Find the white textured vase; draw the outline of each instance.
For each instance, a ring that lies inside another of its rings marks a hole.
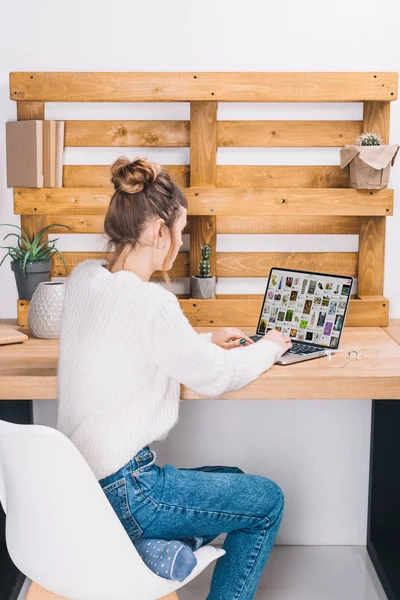
[[[32,335],[38,338],[59,338],[60,334],[61,316],[65,290],[65,282],[50,282],[39,283],[34,292],[29,306],[28,315],[28,326]]]

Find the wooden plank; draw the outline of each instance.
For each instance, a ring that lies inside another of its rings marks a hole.
[[[364,102],[363,107],[363,132],[374,132],[379,134],[382,138],[384,144],[389,144],[390,109],[390,102]]]
[[[244,216],[237,217],[233,216],[219,216],[217,220],[217,233],[232,234],[354,234],[358,234],[360,227],[360,217],[348,216],[345,217],[341,216],[286,216],[284,220],[279,216],[273,215],[269,216],[250,217]]]
[[[17,324],[20,326],[27,326],[28,324],[28,314],[29,306],[30,302],[27,300],[22,300],[18,299],[17,302]]]
[[[354,143],[355,138],[362,133],[363,121],[217,121],[217,147],[338,147]],[[188,147],[190,143],[190,121],[156,120],[119,121],[114,120],[94,121],[79,120],[65,122],[65,146],[71,147]]]
[[[246,216],[279,215],[283,217],[287,215],[349,215],[390,215],[393,211],[393,190],[388,189],[376,191],[345,189],[294,189],[282,188],[272,189],[266,188],[262,189],[252,188],[248,189],[240,188],[208,188],[204,189],[191,187],[185,191],[189,201],[189,214],[205,214]]]
[[[193,326],[205,327],[211,325],[221,327],[230,326],[235,322],[237,327],[248,326],[257,327],[263,295],[231,295],[226,300],[223,295],[217,295],[215,300],[179,299],[180,304],[182,309]],[[370,297],[372,298],[350,299],[349,309],[346,319],[346,326],[359,327],[365,326],[376,327],[387,327],[389,320],[389,301],[383,297]],[[27,317],[29,301],[18,300],[18,325],[27,325]]]
[[[28,236],[32,240],[37,234],[40,231],[46,226],[46,219],[45,215],[40,214],[36,215],[26,214],[21,214],[21,228]],[[41,239],[41,243],[48,240],[48,235],[46,232]]]
[[[216,221],[216,233],[255,234],[352,234],[358,234],[360,229],[360,217],[337,217],[323,216],[319,217],[307,216],[300,217],[294,216],[289,216],[284,219],[277,216],[259,217],[242,217],[220,216]],[[46,225],[53,223],[62,223],[69,226],[70,231],[60,227],[55,227],[51,232],[56,233],[104,233],[104,216],[96,215],[81,216],[57,215],[46,216]],[[185,234],[190,233],[190,218],[184,232]]]
[[[257,327],[263,296],[254,295],[254,299],[247,298],[243,299],[238,295],[225,300],[222,295],[217,295],[216,299],[209,300],[187,299],[179,300],[182,309],[192,326],[204,326],[225,327],[235,323],[237,327],[248,326]],[[383,297],[376,298],[371,299],[351,299],[346,320],[346,326],[366,326],[375,327],[386,326],[388,322],[389,301]]]
[[[21,326],[19,326],[16,319],[14,318],[6,318],[4,319],[0,319],[0,326],[11,327],[17,331],[21,330]]]
[[[387,188],[377,191],[346,189],[330,189],[250,188],[211,188],[192,187],[183,189],[189,201],[188,215],[237,216],[261,216],[278,215],[284,218],[289,215],[310,216],[334,215],[343,216],[388,216],[393,214],[393,190]],[[113,191],[103,188],[14,188],[14,209],[17,214],[74,215],[105,215]]]
[[[361,217],[359,239],[359,258],[358,281],[358,296],[383,295],[384,275],[385,241],[385,235],[386,221],[385,217]]]
[[[400,319],[391,319],[389,325],[384,329],[387,334],[394,340],[395,340],[398,345],[400,345]]]
[[[381,352],[379,368],[370,369],[361,367],[357,369],[352,365],[348,365],[345,370],[327,367],[321,364],[325,359],[317,359],[285,367],[275,365],[250,384],[240,389],[220,395],[218,399],[269,400],[314,399],[319,400],[328,399],[332,400],[379,399],[397,399],[400,394],[400,382],[397,365],[400,359],[400,354],[393,351]],[[40,375],[34,375],[26,370],[10,371],[8,375],[0,374],[0,399],[15,400],[31,399],[31,398],[54,401],[57,396],[57,373],[39,369]],[[209,399],[181,384],[181,400]],[[319,362],[319,366],[310,364]],[[374,342],[374,338],[367,346]]]
[[[91,121],[79,120],[81,121],[65,121],[65,146],[82,147],[179,147],[189,147],[190,121],[166,120],[108,121],[95,120]]]
[[[241,121],[230,121],[217,121],[217,146],[222,147],[341,147],[346,144],[353,144],[356,137],[362,133],[362,121]]]
[[[218,165],[216,187],[227,188],[231,187],[258,188],[335,188],[348,188],[348,176],[346,170],[342,170],[339,166],[319,166],[253,165]],[[95,183],[94,179],[91,184]]]
[[[190,167],[190,183],[191,187],[210,187],[215,186],[216,174],[216,126],[217,106],[217,102],[192,102],[190,106],[190,158],[191,162]]]
[[[291,268],[351,276],[357,276],[357,253],[353,252],[295,252],[291,253],[281,252],[216,252],[216,265],[215,276],[220,277],[267,277],[272,267]],[[85,260],[106,258],[105,252],[63,252],[69,274],[76,265]],[[169,272],[170,278],[189,277],[189,252],[179,252],[172,268]],[[53,258],[53,266],[50,276],[57,277],[67,277],[62,261],[56,254]],[[161,278],[161,272],[156,271],[151,278],[156,280]]]
[[[66,215],[50,215],[45,217],[46,225],[55,224],[62,224],[67,225],[71,229],[66,229],[60,226],[56,226],[52,229],[52,233],[60,233],[64,234],[75,233],[88,233],[95,234],[104,233],[104,216],[98,215],[86,215],[82,216]],[[184,228],[183,233],[185,234],[190,232],[190,227],[188,223],[188,226]]]
[[[369,217],[363,216],[360,222],[359,249],[359,263],[358,292],[359,296],[372,295],[383,295],[384,271],[385,243],[385,235],[386,221],[384,217]],[[371,131],[377,133],[382,137],[383,143],[387,144],[389,140],[390,108],[390,102],[365,102],[363,106],[363,131],[367,133]]]
[[[333,102],[392,101],[397,99],[398,77],[397,72],[198,72],[67,72],[11,72],[10,77],[10,99],[15,100],[28,100],[54,102],[124,102],[197,101],[274,102]]]
[[[233,187],[258,188],[284,188],[288,187],[301,188],[348,188],[348,178],[346,170],[342,170],[339,166],[286,166],[216,165],[216,187],[228,188]],[[110,165],[64,165],[64,187],[104,187],[111,188],[110,177]],[[190,165],[163,165],[174,181],[181,187],[190,187]]]
[[[356,277],[357,273],[358,256],[356,252],[234,252],[217,252],[217,258],[216,273],[217,277],[268,277],[271,267],[278,267],[346,275]]]
[[[17,120],[44,120],[45,116],[45,111],[44,102],[38,101],[40,102],[17,102]]]
[[[191,102],[190,109],[190,186],[205,186],[210,187],[215,186],[216,178],[216,132],[217,102]],[[201,217],[189,216],[190,222],[190,276],[199,275],[199,263],[201,259],[201,247],[207,243],[211,248],[210,265],[210,275],[216,275],[216,220],[215,215],[205,215]],[[189,208],[187,213],[193,215],[197,213],[190,213]]]
[[[81,216],[67,215],[50,215],[45,217],[46,225],[61,223],[71,228],[69,230],[62,227],[55,227],[50,231],[53,233],[60,233],[64,234],[77,233],[83,233],[100,234],[104,233],[104,216],[100,215],[85,215]]]
[[[93,187],[91,186],[111,188],[113,187],[110,181],[110,165],[65,165],[63,171],[63,186],[68,188],[79,187]],[[189,165],[163,165],[170,176],[180,187],[189,187]]]
[[[376,295],[378,296],[360,296],[356,299],[350,300],[349,309],[346,321],[346,325],[375,327],[376,326],[383,327],[388,325],[389,321],[389,300],[383,296]]]
[[[67,274],[65,273],[65,269],[61,259],[58,255],[54,255],[53,260],[53,266],[51,272],[51,277],[65,277],[70,274],[73,268],[85,260],[96,259],[94,260],[105,258],[107,253],[103,252],[62,252],[65,261],[67,266]],[[178,252],[172,268],[168,272],[170,278],[185,277],[189,276],[189,252]],[[161,271],[155,271],[150,280],[155,280],[162,279]]]

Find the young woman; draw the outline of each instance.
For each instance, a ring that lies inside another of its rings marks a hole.
[[[181,382],[204,396],[215,397],[248,384],[269,368],[291,345],[290,339],[273,330],[256,344],[238,328],[226,327],[212,333],[198,334],[191,326],[173,293],[149,280],[155,271],[162,270],[166,283],[170,281],[167,272],[172,266],[182,242],[181,234],[186,224],[188,199],[161,166],[142,159],[130,161],[121,157],[112,166],[112,182],[115,188],[103,226],[113,253],[110,260],[85,260],[74,269],[67,281],[60,337],[57,428],[73,441],[90,466],[133,542],[141,537],[184,540],[194,550],[223,533],[227,534],[223,547],[227,553],[216,562],[208,600],[249,600],[253,598],[280,525],[284,503],[283,494],[278,485],[263,476],[248,474],[233,466],[204,466],[191,469],[177,468],[170,464],[161,467],[155,464],[156,452],[149,447],[155,440],[163,440],[178,421]]]

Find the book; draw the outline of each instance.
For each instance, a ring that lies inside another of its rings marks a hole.
[[[3,345],[16,343],[20,343],[28,340],[28,336],[18,330],[12,326],[8,326],[5,324],[0,323],[0,346]]]
[[[14,121],[6,123],[6,151],[7,173],[7,187],[22,187],[43,188],[43,121],[39,120],[27,120],[25,121]]]
[[[43,175],[44,179],[43,186],[48,188],[56,186],[56,121],[48,120],[43,121]]]
[[[56,124],[56,184],[55,182],[56,187],[62,187],[63,183],[63,163],[64,147],[65,125],[65,121],[57,121]]]

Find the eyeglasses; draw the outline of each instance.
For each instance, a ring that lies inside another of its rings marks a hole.
[[[353,350],[352,351],[340,350],[333,350],[327,349],[325,352],[328,359],[328,363],[330,367],[340,368],[344,367],[352,360],[360,361],[360,364],[365,367],[373,367],[378,360],[380,354],[380,350],[374,347],[374,348],[361,349],[357,351]]]

